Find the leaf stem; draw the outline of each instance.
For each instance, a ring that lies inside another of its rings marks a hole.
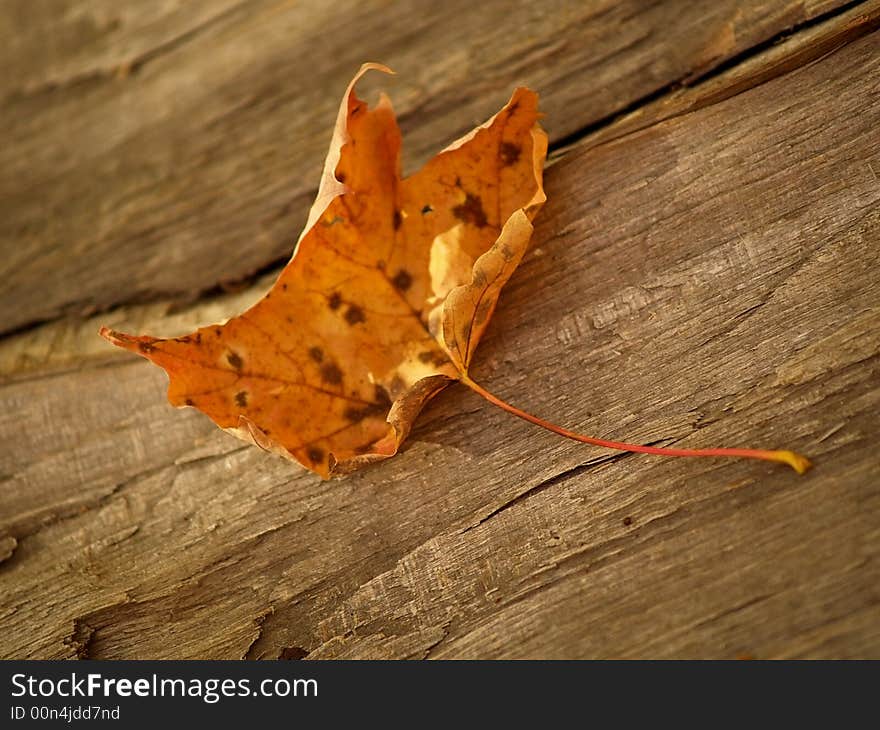
[[[800,474],[804,473],[812,466],[808,459],[794,452],[786,450],[759,450],[735,448],[687,449],[654,447],[600,439],[580,434],[561,427],[521,410],[497,397],[472,380],[467,374],[462,374],[460,381],[489,402],[518,417],[564,437],[592,445],[624,451],[676,457],[733,457],[758,459],[787,464]]]

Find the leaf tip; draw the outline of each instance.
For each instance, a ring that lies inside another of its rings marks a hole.
[[[130,349],[131,347],[131,337],[106,326],[102,326],[99,330],[99,335],[112,344],[119,347]]]
[[[396,72],[387,66],[377,62],[364,62],[355,77],[355,81],[369,70],[375,70],[392,75],[396,75]]]
[[[154,350],[154,345],[161,341],[155,337],[145,336],[134,336],[120,332],[106,326],[102,326],[99,331],[99,335],[115,346],[134,352],[150,359],[150,355]]]

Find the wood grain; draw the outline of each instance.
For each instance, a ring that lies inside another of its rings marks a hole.
[[[880,405],[880,285],[873,269],[880,237],[880,105],[880,32],[847,35],[831,50],[742,84],[729,94],[696,86],[685,111],[573,147],[547,171],[548,204],[538,220],[534,248],[507,287],[472,368],[473,376],[505,399],[561,424],[600,436],[693,447],[736,445],[797,448],[815,459],[816,468],[802,479],[782,467],[742,461],[669,459],[610,453],[562,440],[513,419],[458,386],[443,393],[423,414],[402,455],[341,481],[323,482],[218,431],[202,416],[166,406],[164,374],[137,359],[89,351],[42,366],[8,370],[0,386],[0,649],[2,657],[182,658],[369,657],[499,658],[504,657],[880,657],[880,469],[873,445]]]
[[[540,89],[552,141],[561,140],[676,82],[697,78],[754,46],[845,3],[832,0],[726,0],[713,2],[616,0],[520,3],[504,9],[465,2],[341,2],[266,0],[207,2],[61,2],[48,6],[17,0],[0,25],[0,59],[11,72],[0,88],[5,113],[0,118],[0,247],[5,255],[0,259],[0,333],[66,314],[79,315],[124,303],[172,295],[182,299],[248,276],[288,257],[316,188],[338,98],[355,69],[365,60],[385,61],[401,74],[392,93],[406,138],[409,170],[501,106],[517,83]]]

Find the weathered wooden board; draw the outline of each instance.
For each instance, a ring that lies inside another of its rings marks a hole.
[[[315,189],[339,95],[355,69],[365,60],[385,61],[401,73],[393,88],[411,168],[498,108],[518,82],[540,90],[552,140],[562,140],[672,84],[697,78],[762,42],[845,4],[842,0],[669,0],[657,4],[634,0],[560,1],[499,6],[469,2],[288,2],[281,0],[140,3],[136,0],[40,3],[14,0],[0,18],[0,61],[8,73],[0,85],[3,112],[0,116],[0,279],[0,333],[66,313],[76,314],[161,295],[188,296],[245,277],[288,256]]]
[[[163,373],[131,357],[82,357],[59,368],[8,374],[0,389],[0,655],[6,657],[633,657],[880,657],[880,466],[872,443],[880,407],[880,287],[874,267],[880,236],[879,33],[872,33],[819,60],[750,89],[743,86],[627,136],[573,149],[547,171],[548,202],[535,235],[535,248],[509,285],[474,366],[475,377],[514,403],[590,434],[682,445],[786,445],[811,455],[817,466],[806,478],[767,464],[615,455],[564,441],[510,418],[460,387],[445,391],[424,413],[403,455],[341,481],[323,482],[218,431],[200,415],[165,405]],[[198,62],[171,55],[167,74],[198,73]],[[254,209],[244,205],[223,221],[241,227]],[[46,66],[27,83],[47,84],[62,68]],[[426,91],[432,108],[455,89]],[[286,107],[286,90],[266,96]],[[81,89],[67,103],[89,104]],[[193,162],[181,185],[202,169]],[[73,280],[69,291],[92,297]],[[140,264],[128,255],[119,271]],[[274,168],[272,184],[286,179]],[[160,246],[150,256],[172,255]]]

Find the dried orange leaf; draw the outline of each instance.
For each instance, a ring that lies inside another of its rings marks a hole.
[[[462,379],[503,287],[525,253],[532,231],[531,221],[545,200],[541,178],[548,140],[538,124],[537,94],[518,88],[507,105],[493,118],[430,160],[416,175],[400,178],[400,133],[388,98],[383,95],[373,109],[355,95],[354,84],[369,69],[391,72],[378,64],[365,64],[352,81],[342,102],[317,197],[292,258],[269,293],[247,312],[226,322],[174,339],[129,335],[103,328],[101,334],[115,344],[138,353],[165,369],[170,379],[168,395],[173,406],[195,406],[233,434],[296,461],[325,477],[395,454],[425,402],[453,380]]]

